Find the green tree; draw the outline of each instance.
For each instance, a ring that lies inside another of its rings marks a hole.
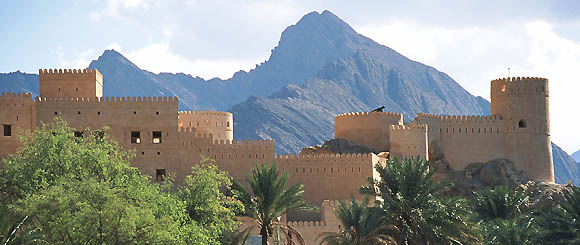
[[[540,224],[543,231],[539,239],[542,243],[561,244],[580,244],[580,187],[573,186],[569,185],[569,190],[564,191],[564,200],[559,207],[549,210],[542,215]]]
[[[369,199],[367,195],[360,204],[351,196],[350,205],[341,200],[335,209],[335,213],[342,224],[338,232],[326,232],[321,234],[318,238],[322,238],[320,244],[327,244],[346,245],[351,244],[355,245],[372,244],[396,244],[395,239],[387,234],[397,232],[396,227],[385,225],[382,218],[381,210],[375,207],[369,207]]]
[[[186,203],[166,190],[172,183],[161,185],[151,183],[150,178],[128,164],[134,152],[124,150],[111,138],[106,129],[99,131],[86,129],[82,138],[74,137],[74,130],[58,117],[53,123],[41,125],[34,133],[23,137],[23,145],[17,153],[4,160],[0,175],[0,186],[5,197],[0,201],[9,205],[10,209],[15,215],[11,217],[18,220],[28,217],[26,223],[34,230],[42,231],[47,242],[90,243],[188,243],[205,244],[211,241],[210,233],[195,221],[190,219],[186,210]],[[26,235],[24,231],[19,231],[17,235]]]
[[[235,220],[235,214],[243,212],[243,204],[238,200],[233,197],[224,195],[231,191],[232,182],[226,172],[219,170],[212,160],[208,158],[202,158],[200,164],[192,166],[192,174],[187,176],[184,182],[176,193],[179,198],[185,202],[185,207],[190,218],[204,227],[209,232],[209,237],[213,238],[212,243],[218,244],[220,241],[224,244],[227,235],[233,233],[237,228],[238,223]]]
[[[269,168],[263,163],[260,168],[257,166],[252,172],[252,176],[246,176],[246,180],[249,187],[248,191],[240,183],[234,182],[234,192],[245,207],[245,214],[253,219],[260,230],[260,233],[263,245],[268,244],[268,237],[272,236],[276,228],[279,228],[286,237],[288,243],[292,243],[292,238],[296,238],[300,244],[305,244],[302,236],[294,229],[278,222],[278,218],[290,211],[301,210],[310,210],[314,208],[306,203],[303,196],[303,184],[297,184],[285,189],[289,177],[286,173],[280,176],[279,171],[276,165],[272,163]]]
[[[43,124],[32,134],[25,134],[21,139],[23,145],[16,153],[3,160],[3,167],[0,172],[0,186],[5,192],[6,197],[3,202],[10,202],[48,187],[59,178],[64,177],[71,179],[78,179],[95,178],[102,181],[108,181],[122,186],[124,182],[140,174],[139,170],[130,166],[130,160],[135,153],[131,151],[124,151],[109,135],[106,128],[101,131],[85,130],[85,137],[79,138],[74,136],[74,129],[70,128],[63,119],[57,118],[50,124]]]
[[[416,243],[431,244],[471,243],[479,241],[479,237],[476,225],[468,220],[471,211],[465,200],[458,198],[437,198],[440,192],[450,187],[452,183],[432,181],[432,177],[435,171],[429,168],[429,162],[419,158],[414,158],[402,160],[395,158],[387,161],[384,167],[379,164],[375,167],[380,176],[380,180],[369,179],[369,185],[361,188],[361,193],[375,195],[382,210],[387,223],[395,226],[401,231],[396,240],[400,244]]]
[[[481,222],[480,225],[482,231],[485,244],[496,245],[526,245],[539,244],[536,242],[538,231],[533,218],[524,215],[508,219],[497,219],[486,222]]]
[[[476,219],[486,222],[497,219],[511,219],[520,215],[524,210],[530,206],[528,195],[521,188],[512,188],[505,186],[495,186],[495,187],[473,192],[473,198],[470,202],[473,210],[477,216]]]

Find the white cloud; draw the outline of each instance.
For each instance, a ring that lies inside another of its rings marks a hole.
[[[127,58],[143,69],[157,73],[162,72],[169,72],[176,73],[181,72],[201,77],[205,79],[210,79],[216,77],[224,79],[230,78],[234,73],[240,70],[248,70],[254,67],[255,63],[249,60],[190,60],[171,52],[167,41],[150,45],[141,49],[130,52],[126,54]]]
[[[489,99],[490,80],[508,76],[507,68],[511,67],[511,76],[534,76],[545,77],[550,80],[550,100],[551,132],[552,140],[561,146],[570,153],[580,148],[580,132],[571,126],[571,122],[580,122],[580,114],[571,110],[574,102],[572,98],[577,98],[580,84],[577,80],[580,75],[580,43],[576,43],[560,36],[554,32],[554,24],[538,21],[519,23],[505,23],[501,26],[448,28],[407,21],[405,22],[394,22],[378,26],[365,26],[355,29],[378,42],[390,47],[410,58],[435,67],[451,76],[473,94],[482,96]]]
[[[58,60],[58,68],[69,69],[83,69],[87,68],[91,61],[96,55],[95,50],[91,49],[87,49],[79,52],[75,52],[70,56],[62,46],[58,46],[55,52],[56,52]]]

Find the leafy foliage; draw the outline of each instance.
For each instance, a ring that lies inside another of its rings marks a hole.
[[[300,234],[292,228],[278,222],[277,219],[289,211],[300,210],[310,210],[314,208],[306,203],[303,196],[303,184],[297,184],[285,189],[288,179],[288,174],[279,175],[279,171],[276,165],[272,164],[268,168],[264,163],[260,167],[256,166],[256,169],[252,171],[252,176],[245,176],[249,189],[244,188],[240,183],[234,182],[234,192],[245,206],[245,215],[249,217],[253,218],[255,225],[259,227],[262,238],[262,244],[267,244],[267,239],[274,234],[275,229],[278,228],[282,230],[288,242],[292,242],[292,238],[296,238],[300,244],[304,244],[304,240]]]
[[[356,245],[369,244],[396,244],[395,239],[387,234],[397,231],[396,227],[385,225],[381,215],[381,210],[375,207],[369,207],[369,199],[367,195],[360,204],[352,196],[349,205],[340,200],[338,206],[334,211],[342,225],[338,232],[328,232],[320,234],[321,244],[332,244],[341,245],[352,244]]]
[[[570,190],[566,190],[564,193],[564,202],[560,203],[560,207],[546,211],[542,216],[540,224],[544,231],[540,238],[541,242],[557,244],[580,244],[580,187],[573,186],[569,186]]]
[[[429,169],[429,162],[419,158],[412,158],[402,160],[395,158],[388,160],[384,167],[379,164],[375,167],[380,176],[380,180],[369,179],[369,185],[361,188],[361,193],[375,195],[379,200],[386,222],[397,227],[400,231],[396,241],[401,244],[412,243],[439,244],[444,243],[470,243],[477,242],[479,238],[476,225],[467,220],[470,210],[465,200],[456,198],[447,199],[447,198],[440,199],[436,196],[452,184],[445,182],[439,183],[432,180],[434,172]]]
[[[210,237],[220,238],[223,242],[224,234],[233,233],[237,228],[237,224],[235,221],[235,214],[243,212],[243,204],[238,200],[232,197],[228,197],[223,193],[231,191],[232,183],[226,172],[221,171],[213,164],[214,162],[208,158],[202,158],[201,164],[192,166],[192,174],[186,177],[185,181],[179,188],[178,192],[176,193],[179,198],[185,202],[185,208],[190,218],[204,227],[209,233]],[[216,239],[214,242],[219,243]]]
[[[521,214],[524,209],[530,207],[529,198],[523,189],[517,188],[512,188],[505,186],[497,186],[493,188],[489,188],[473,193],[474,195],[471,204],[473,211],[477,213],[478,217],[478,220],[489,221],[496,219],[511,219]]]
[[[11,229],[16,231],[13,236],[20,243],[28,241],[44,241],[49,243],[94,244],[158,243],[165,244],[218,244],[223,233],[233,229],[235,225],[231,219],[235,210],[240,208],[239,202],[220,196],[220,187],[227,190],[230,185],[225,173],[219,172],[215,166],[204,165],[194,168],[194,175],[189,177],[176,194],[169,191],[173,186],[170,180],[160,184],[151,183],[150,178],[129,164],[134,152],[124,150],[111,138],[106,128],[101,131],[86,129],[82,138],[74,137],[74,130],[58,117],[53,123],[43,125],[34,132],[23,137],[23,147],[15,154],[4,160],[0,173],[1,203],[8,206],[7,217],[2,217],[1,232]],[[11,228],[21,220],[25,220],[24,225],[18,229]]]

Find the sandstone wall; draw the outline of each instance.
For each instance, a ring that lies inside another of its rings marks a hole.
[[[548,80],[543,78],[528,77],[507,78],[494,80],[491,83],[491,99],[492,97],[491,109],[492,113],[501,116],[505,120],[506,134],[506,152],[507,158],[513,161],[517,168],[525,170],[527,177],[536,180],[550,182],[554,182],[553,166],[550,139],[549,98],[549,93]]]
[[[113,97],[99,98],[95,97],[89,98],[56,98],[36,97],[36,110],[37,126],[41,122],[51,122],[55,116],[59,116],[68,122],[70,126],[81,132],[88,127],[95,129],[100,129],[104,126],[108,126],[113,137],[126,149],[135,149],[137,155],[133,160],[133,165],[139,167],[143,172],[155,177],[157,169],[164,169],[168,172],[175,172],[180,169],[177,165],[178,161],[177,156],[178,135],[177,122],[177,113],[178,99],[174,97]],[[139,132],[139,142],[132,142],[132,132]],[[159,143],[154,142],[154,132],[161,132]]]
[[[26,130],[33,131],[35,127],[35,105],[31,94],[27,93],[24,94],[8,93],[3,92],[0,96],[0,159],[8,155],[16,152],[17,148],[21,145],[19,139],[19,130]],[[4,129],[5,125],[10,128],[10,136],[4,136]]]
[[[207,134],[212,134],[215,140],[226,140],[230,141],[234,140],[233,137],[233,114],[228,112],[212,111],[182,111],[178,113],[178,124],[180,128],[195,128],[196,133]]]
[[[376,152],[388,151],[390,139],[389,134],[389,125],[402,125],[403,121],[402,114],[398,113],[384,112],[358,112],[354,113],[347,113],[339,115],[335,117],[335,124],[334,139],[345,139],[353,143],[371,148]]]
[[[311,156],[303,155],[290,155],[276,156],[274,161],[284,173],[288,173],[289,177],[289,184],[303,183],[305,190],[304,196],[307,201],[314,205],[320,206],[323,200],[347,200],[352,195],[360,199],[359,188],[368,183],[368,178],[378,176],[373,166],[379,162],[378,155],[372,154],[323,154]]]
[[[102,89],[103,85],[102,76],[96,69],[92,70],[88,69],[84,70],[70,69],[43,69],[39,69],[40,92],[40,96],[45,97],[68,97],[72,98],[83,97],[103,97]]]
[[[423,124],[414,124],[409,126],[401,125],[391,125],[389,129],[391,141],[390,154],[400,158],[419,157],[426,160],[429,160],[428,150],[427,133],[428,126]]]

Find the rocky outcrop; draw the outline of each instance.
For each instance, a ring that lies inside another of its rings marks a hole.
[[[336,154],[336,153],[340,154],[345,153],[369,153],[374,152],[370,148],[363,146],[355,144],[347,140],[343,139],[334,139],[324,142],[324,144],[320,145],[303,148],[299,154],[306,155],[327,154],[331,153]]]

